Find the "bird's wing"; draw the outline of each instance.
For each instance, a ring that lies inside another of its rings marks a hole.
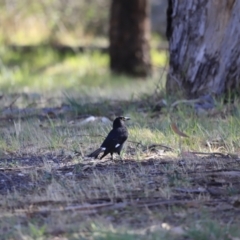
[[[120,131],[115,129],[112,129],[109,133],[108,135],[102,144],[101,147],[111,150],[112,149],[114,149],[118,147],[123,144],[126,140],[127,139],[127,135]]]

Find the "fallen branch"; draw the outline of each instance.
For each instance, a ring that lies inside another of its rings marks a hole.
[[[97,211],[106,210],[111,210],[122,209],[131,207],[140,208],[152,207],[161,206],[176,206],[193,207],[197,207],[200,205],[207,204],[211,203],[212,205],[213,201],[188,200],[187,200],[161,200],[157,201],[138,201],[124,202],[118,203],[110,202],[98,204],[89,204],[87,203],[79,205],[72,206],[68,206],[56,208],[42,209],[17,209],[13,212],[14,216],[16,214],[45,214],[55,212],[75,211],[79,211],[87,213],[96,213]],[[222,202],[225,200],[219,199],[218,201],[214,201],[214,203],[217,203]]]
[[[224,154],[220,152],[214,152],[210,153],[202,152],[197,152],[193,151],[192,153],[192,151],[190,152],[189,153],[201,155],[208,155],[212,157],[220,156],[224,158],[238,158],[238,155],[234,154],[231,154],[227,153],[229,154]]]

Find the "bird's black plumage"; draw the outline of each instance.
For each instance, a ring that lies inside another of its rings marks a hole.
[[[103,152],[103,154],[100,159],[101,159],[110,153],[112,158],[113,158],[113,153],[116,153],[120,155],[124,142],[127,140],[128,136],[128,132],[127,128],[124,123],[124,121],[128,120],[131,118],[123,117],[117,117],[114,121],[112,130],[111,130],[106,138],[103,142],[100,148],[99,148],[90,154],[89,153],[88,157],[97,158],[100,153]]]

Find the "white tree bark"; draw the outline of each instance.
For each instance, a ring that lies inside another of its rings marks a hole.
[[[177,90],[183,90],[189,97],[194,97],[211,93],[218,95],[226,92],[230,90],[240,91],[240,0],[189,0],[185,1],[177,0],[169,0],[169,6],[167,14],[168,19],[167,34],[169,40],[170,62],[170,67],[167,82],[167,89],[171,94]]]

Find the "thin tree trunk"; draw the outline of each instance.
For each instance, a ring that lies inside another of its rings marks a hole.
[[[144,77],[150,74],[151,70],[150,53],[149,41],[150,39],[150,24],[149,13],[150,11],[149,0],[112,0],[110,14],[110,29],[109,33],[110,41],[110,67],[113,72],[118,73],[129,74],[135,76],[142,76]]]
[[[178,90],[183,90],[185,94],[191,97],[212,93],[217,95],[231,91],[240,91],[240,1],[236,0],[190,0],[186,1],[172,0],[168,0],[169,4],[167,14],[168,25],[167,26],[167,36],[169,41],[170,61],[170,68],[166,85],[168,93],[174,93]]]

